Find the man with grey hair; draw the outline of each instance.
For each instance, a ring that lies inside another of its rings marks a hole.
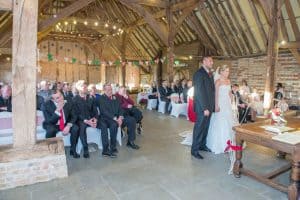
[[[1,88],[0,93],[1,91],[0,102],[0,113],[1,111],[12,112],[12,91],[11,86],[7,85],[5,85]]]
[[[49,84],[48,82],[44,80],[45,81],[41,81],[40,84],[41,89],[37,94],[37,95],[42,97],[44,99],[44,103],[45,102],[51,99],[51,93],[49,89]]]

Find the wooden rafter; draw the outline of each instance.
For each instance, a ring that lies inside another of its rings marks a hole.
[[[280,48],[295,49],[300,49],[300,41],[297,41],[293,42],[287,42],[286,43],[281,45]],[[284,40],[286,41],[286,39]]]
[[[12,10],[13,1],[11,0],[0,0],[0,10],[6,10],[8,11]]]
[[[150,0],[128,0],[132,3],[140,4],[150,6],[158,7],[162,8],[166,8],[166,4],[167,5],[165,1],[161,0],[154,0],[156,1]]]
[[[156,22],[155,17],[140,5],[129,2],[131,1],[125,0],[120,0],[121,3],[138,13],[140,16],[144,17],[144,19],[151,27],[156,33],[158,35],[165,45],[168,45],[168,40],[167,31],[165,27],[157,21]]]
[[[81,9],[93,2],[96,0],[78,0],[73,3],[60,11],[57,15],[44,20],[39,23],[39,32],[45,31],[48,28],[62,19],[71,15]]]
[[[266,0],[258,0],[260,3],[264,11],[267,21],[270,26],[271,23],[272,14],[271,10],[272,6],[272,1]]]
[[[12,51],[12,49],[10,48],[0,48],[0,54],[2,54],[11,55]]]

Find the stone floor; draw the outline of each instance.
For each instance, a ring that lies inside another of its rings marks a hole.
[[[82,158],[77,160],[67,157],[69,172],[68,178],[2,191],[0,191],[0,199],[3,200],[28,200],[47,200],[86,199],[90,200],[95,199],[126,199],[130,200],[139,199],[157,199],[161,200],[168,199],[180,199],[184,200],[195,199],[215,200],[217,199],[244,200],[267,199],[272,200],[287,199],[287,195],[244,176],[239,179],[227,174],[229,163],[227,155],[214,155],[210,153],[203,153],[205,160],[199,160],[193,159],[190,155],[190,148],[180,144],[181,139],[178,133],[192,128],[192,125],[184,118],[177,119],[151,111],[144,111],[144,130],[143,134],[137,136],[137,144],[141,145],[141,149],[137,151],[129,149],[125,146],[119,147],[119,156],[115,159],[105,158],[101,157],[99,151],[91,153],[91,158],[87,160]],[[268,172],[277,167],[286,164],[284,160],[277,159],[274,152],[268,149],[252,145],[248,145],[245,154],[244,164],[259,172]],[[287,184],[288,182],[288,173],[279,177],[281,182]],[[124,138],[123,144],[126,142]]]

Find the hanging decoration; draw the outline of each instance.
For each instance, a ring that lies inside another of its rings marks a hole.
[[[48,61],[53,61],[53,55],[50,53],[47,54]]]
[[[93,65],[99,66],[100,64],[100,60],[96,59],[95,58],[92,62],[92,66]]]
[[[113,63],[117,66],[119,66],[121,63],[119,59],[118,59]]]
[[[73,57],[72,60],[72,64],[75,64],[77,60],[77,59]]]

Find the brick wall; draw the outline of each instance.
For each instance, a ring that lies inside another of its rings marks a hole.
[[[19,186],[29,185],[34,183],[43,182],[58,178],[63,178],[68,176],[65,154],[62,155],[55,155],[47,156],[42,158],[16,161],[12,162],[0,163],[0,190],[4,189],[13,188]]]
[[[253,58],[243,58],[231,61],[227,61],[215,60],[215,66],[219,66],[222,64],[228,64],[232,70],[230,75],[232,83],[237,83],[241,85],[242,79],[246,79],[249,85],[252,89],[256,88],[260,94],[263,94],[265,82],[266,74],[266,68],[267,56],[261,56]],[[278,59],[276,67],[275,78],[275,84],[279,82],[283,83],[286,97],[291,98],[293,103],[298,103],[300,96],[300,65],[295,59],[291,53],[280,53]]]

